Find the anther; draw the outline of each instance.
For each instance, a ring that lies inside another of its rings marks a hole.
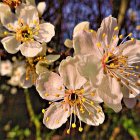
[[[81,127],[79,127],[79,132],[82,132],[83,130],[83,128]]]
[[[49,93],[45,93],[45,97],[49,96]]]
[[[128,36],[131,37],[132,35],[132,33],[129,33]]]
[[[74,122],[72,125],[72,128],[76,128],[76,124]]]
[[[67,134],[70,134],[70,129],[68,129],[67,132]]]
[[[49,120],[49,117],[46,117],[46,122],[50,121]]]
[[[123,37],[123,35],[119,35],[119,38],[122,39]]]
[[[114,31],[117,31],[119,29],[117,25],[114,29]]]
[[[106,35],[104,32],[102,36],[104,38]]]
[[[101,43],[99,42],[95,44],[98,46],[96,47],[101,47]]]
[[[61,96],[59,94],[55,94],[56,98],[57,97]]]
[[[44,114],[45,113],[45,109],[42,109],[42,113]]]
[[[85,102],[87,100],[84,98],[82,98],[82,101]]]

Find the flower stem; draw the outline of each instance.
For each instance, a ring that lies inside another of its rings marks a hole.
[[[35,125],[36,131],[36,140],[41,140],[41,136],[40,131],[41,128],[40,123],[38,119],[35,115],[31,102],[31,101],[28,90],[26,89],[24,90],[26,102],[27,108],[30,118],[31,122]]]

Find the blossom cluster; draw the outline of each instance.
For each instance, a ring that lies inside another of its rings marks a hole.
[[[67,48],[75,50],[72,56],[68,56],[60,62],[57,73],[49,69],[48,66],[59,59],[60,55],[48,54],[48,48],[46,44],[55,36],[55,27],[50,23],[40,20],[39,16],[43,13],[43,11],[39,12],[37,8],[29,3],[23,3],[19,0],[9,2],[4,0],[4,1],[0,3],[0,18],[1,26],[5,29],[1,42],[6,51],[11,54],[16,54],[19,50],[25,58],[22,62],[12,65],[10,61],[1,61],[1,67],[0,72],[2,76],[11,76],[9,83],[14,86],[20,85],[23,88],[28,88],[34,85],[40,96],[49,102],[50,106],[46,109],[41,110],[44,114],[43,122],[46,127],[50,129],[56,129],[61,126],[70,118],[69,128],[66,130],[69,135],[71,128],[77,128],[76,120],[78,117],[79,123],[79,131],[82,132],[83,130],[81,121],[89,125],[97,126],[103,123],[105,118],[101,103],[104,103],[107,107],[112,108],[116,113],[122,110],[122,100],[128,108],[133,108],[139,99],[140,91],[140,64],[139,66],[140,58],[140,40],[133,38],[132,33],[128,34],[124,39],[123,35],[119,35],[119,29],[116,18],[109,16],[103,19],[99,29],[96,31],[90,29],[90,24],[88,21],[84,21],[75,26],[72,39],[66,39],[64,43]]]

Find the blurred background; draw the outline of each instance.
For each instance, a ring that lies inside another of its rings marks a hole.
[[[127,109],[123,103],[123,108],[121,112],[116,114],[115,112],[103,105],[106,116],[105,122],[97,127],[89,126],[83,123],[84,130],[81,134],[77,129],[72,129],[70,135],[66,135],[66,131],[69,125],[69,121],[60,128],[56,130],[50,130],[45,127],[42,122],[43,116],[42,109],[48,107],[48,102],[42,99],[38,94],[34,86],[26,91],[20,87],[18,76],[21,75],[22,70],[18,68],[23,65],[22,62],[25,58],[19,53],[15,55],[11,55],[4,51],[4,50],[1,44],[0,50],[1,60],[7,63],[7,68],[12,74],[5,76],[0,76],[0,140],[140,140],[140,102],[137,102],[136,106],[132,109]],[[106,17],[110,15],[118,19],[118,23],[120,28],[120,34],[126,35],[132,33],[135,38],[140,39],[140,0],[45,0],[46,6],[45,11],[42,16],[45,21],[50,22],[55,25],[55,29],[56,33],[52,40],[48,45],[50,53],[55,54],[61,54],[61,58],[49,67],[50,69],[55,71],[62,59],[63,59],[68,55],[72,54],[72,50],[70,50],[64,46],[64,42],[66,38],[72,39],[72,35],[73,29],[75,25],[82,21],[90,21],[92,29],[97,30],[100,26],[102,20]],[[41,1],[36,1],[36,6]],[[10,67],[14,67],[11,71]]]

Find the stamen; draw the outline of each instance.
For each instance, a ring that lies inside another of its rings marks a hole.
[[[114,29],[114,31],[117,31],[119,29],[117,25]]]
[[[44,109],[42,109],[42,113],[44,114],[46,110]]]

